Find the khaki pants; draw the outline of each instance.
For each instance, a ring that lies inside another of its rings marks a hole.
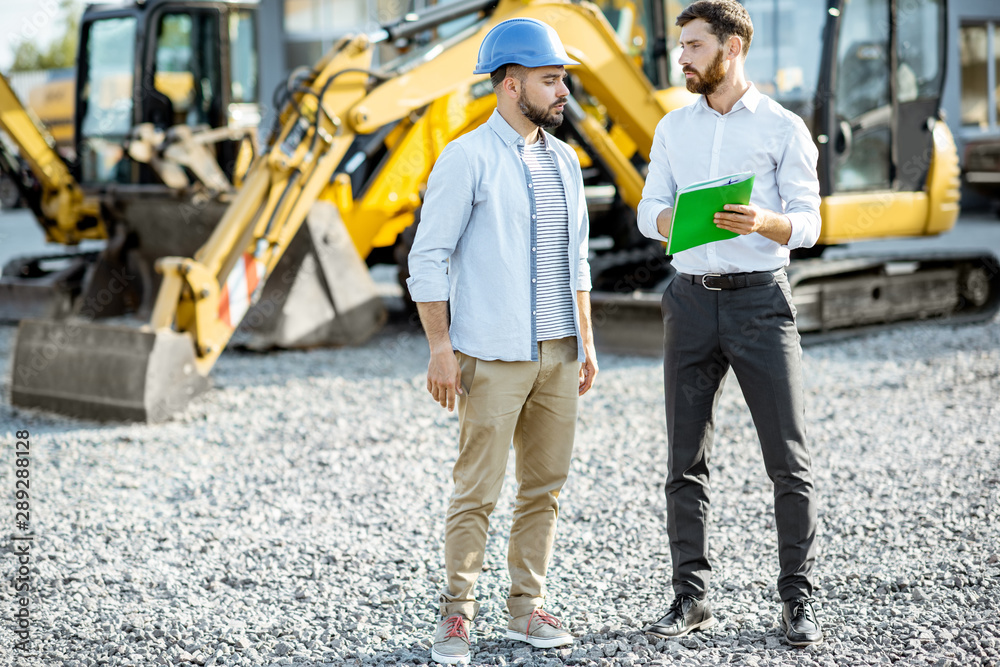
[[[463,390],[458,403],[460,425],[459,454],[453,471],[454,489],[446,516],[445,553],[448,587],[441,597],[441,615],[461,613],[472,620],[480,608],[472,593],[483,564],[490,515],[498,499],[506,469],[511,442],[515,450],[517,493],[508,550],[511,588],[506,606],[513,617],[524,615],[543,604],[545,576],[553,545],[558,508],[558,494],[567,478],[570,465],[577,412],[579,369],[576,337],[540,342],[538,362],[483,361],[458,352]]]

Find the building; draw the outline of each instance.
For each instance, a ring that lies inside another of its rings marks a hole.
[[[1000,147],[1000,3],[995,0],[950,0],[948,22],[948,67],[942,105],[959,147],[959,156],[964,159],[966,146],[973,142],[988,140]],[[963,206],[982,204],[983,200],[966,187],[963,192]],[[996,178],[1000,179],[1000,171],[996,171]],[[994,148],[993,152],[1000,152],[1000,148]]]
[[[964,140],[988,137],[1000,137],[1000,68],[1000,3],[995,0],[952,0],[950,4],[948,33],[950,37],[948,70],[946,79],[943,105],[950,125],[959,137]]]

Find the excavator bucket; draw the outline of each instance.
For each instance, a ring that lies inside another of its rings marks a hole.
[[[70,416],[105,421],[161,422],[184,408],[192,397],[208,388],[209,382],[197,371],[194,342],[190,335],[172,330],[100,325],[78,320],[23,320],[19,327],[12,368],[11,395],[12,405],[48,410]],[[317,202],[260,292],[255,306],[246,314],[232,341],[255,349],[357,344],[363,342],[383,326],[387,313],[374,284],[333,204]]]
[[[104,421],[162,421],[185,406],[193,396],[207,389],[209,382],[196,371],[193,343],[188,335],[168,330],[151,331],[123,326],[97,325],[81,321],[24,320],[19,325],[11,372],[11,401],[14,406],[38,408],[75,417]]]
[[[64,317],[73,311],[73,294],[79,292],[87,274],[88,268],[97,261],[97,252],[28,257],[17,257],[7,262],[0,273],[0,322],[16,323],[26,318]]]

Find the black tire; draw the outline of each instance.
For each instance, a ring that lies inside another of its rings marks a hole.
[[[19,208],[21,204],[21,195],[15,183],[5,174],[0,174],[0,209],[5,210]]]
[[[820,244],[818,244],[810,248],[798,248],[791,250],[790,255],[791,259],[811,259],[820,257],[828,246]]]

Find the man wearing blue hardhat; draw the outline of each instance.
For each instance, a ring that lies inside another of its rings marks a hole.
[[[448,411],[459,405],[459,443],[445,530],[446,585],[440,596],[440,620],[432,647],[432,659],[444,665],[469,662],[469,629],[480,608],[473,591],[483,565],[490,515],[498,500],[512,442],[515,451],[517,491],[508,550],[510,580],[508,637],[543,649],[572,643],[572,637],[555,616],[543,610],[545,579],[555,535],[559,493],[569,473],[579,396],[588,391],[598,371],[590,317],[589,224],[580,165],[572,148],[542,130],[559,126],[568,97],[565,66],[573,64],[552,27],[531,18],[514,18],[495,25],[481,43],[475,74],[490,74],[498,106],[487,123],[450,143],[439,157],[428,180],[421,218],[409,259],[408,291],[416,304],[430,345],[427,389]]]

